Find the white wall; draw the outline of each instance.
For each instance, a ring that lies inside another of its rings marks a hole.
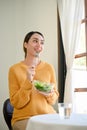
[[[4,100],[9,96],[8,89],[8,70],[11,65],[17,62],[18,62],[24,58],[24,54],[22,48],[23,40],[25,36],[25,34],[29,32],[30,31],[35,30],[39,31],[43,33],[45,37],[45,47],[44,52],[42,55],[42,59],[54,65],[56,72],[56,76],[57,74],[57,61],[58,63],[57,56],[57,5],[56,0],[0,0],[0,89],[1,87],[0,94],[0,130],[8,130],[3,118],[2,109]]]

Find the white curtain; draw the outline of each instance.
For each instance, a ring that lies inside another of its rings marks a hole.
[[[60,20],[62,36],[64,49],[66,61],[67,71],[65,84],[64,101],[65,102],[73,102],[73,94],[72,77],[72,69],[74,57],[76,48],[79,42],[79,38],[80,32],[81,22],[83,9],[82,7],[84,0],[57,0],[58,4],[58,8]]]

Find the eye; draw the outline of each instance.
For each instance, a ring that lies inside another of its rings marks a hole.
[[[38,41],[39,40],[34,40],[32,41],[37,43]]]

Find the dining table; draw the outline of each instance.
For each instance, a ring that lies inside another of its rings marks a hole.
[[[54,114],[45,114],[33,116],[29,119],[27,125],[26,130],[87,130],[87,114],[82,114],[72,113],[70,117],[71,118],[65,119],[61,119],[58,113]]]

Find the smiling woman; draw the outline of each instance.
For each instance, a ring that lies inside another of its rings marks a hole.
[[[13,105],[14,109],[12,120],[12,122],[13,130],[25,130],[28,119],[32,116],[41,114],[56,113],[55,109],[53,107],[59,96],[59,92],[58,94],[56,79],[54,67],[50,64],[41,60],[40,58],[40,54],[43,50],[44,46],[44,37],[42,33],[35,31],[31,31],[33,32],[30,32],[26,35],[24,40],[23,47],[25,54],[25,59],[22,61],[11,66],[9,70],[9,91],[11,104]],[[33,80],[39,80],[37,81],[46,83],[43,87],[44,90],[47,90],[46,85],[48,85],[49,83],[49,88],[51,91],[51,86],[50,84],[53,83],[54,85],[51,92],[50,90],[48,95],[41,93],[34,88]],[[44,104],[44,108],[43,106]]]
[[[0,83],[2,87],[2,89],[0,92],[0,115],[0,130],[7,130],[7,127],[5,122],[3,119],[2,107],[5,99],[7,99],[9,95],[8,88],[8,78],[7,76],[9,67],[13,64],[19,61],[24,59],[23,47],[22,42],[23,44],[23,39],[27,32],[32,31],[30,30],[35,30],[39,31],[43,33],[45,37],[45,42],[44,53],[41,54],[41,59],[50,63],[53,65],[56,71],[56,75],[58,75],[58,69],[57,45],[57,14],[56,10],[57,6],[56,4],[56,0],[47,0],[36,0],[38,1],[32,0],[22,0],[20,3],[20,0],[14,0],[16,1],[11,0],[7,1],[3,0],[4,1],[0,1],[0,43],[2,43],[0,46],[0,61],[1,59],[0,66],[0,72],[1,74],[0,79]],[[55,108],[56,109],[57,109],[56,105]]]

